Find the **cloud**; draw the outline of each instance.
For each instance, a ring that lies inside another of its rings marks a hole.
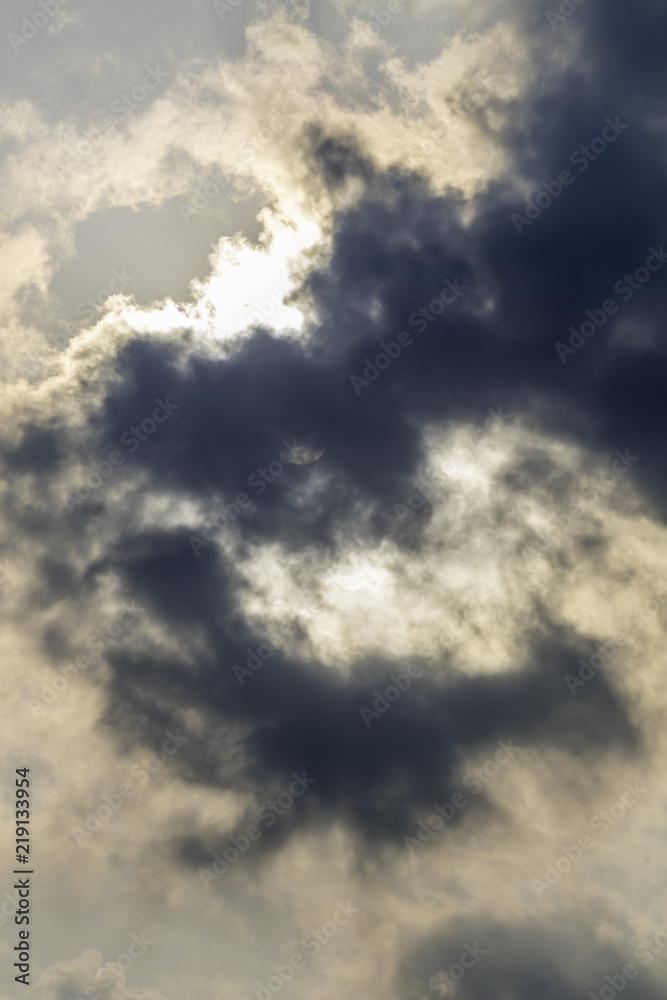
[[[120,955],[121,965],[114,962],[104,963],[100,952],[92,949],[83,952],[79,958],[69,961],[59,961],[48,967],[41,975],[35,985],[40,991],[40,996],[47,1000],[67,1000],[71,997],[82,995],[88,996],[88,991],[94,991],[95,1000],[163,1000],[162,994],[153,990],[137,990],[126,987],[126,973],[122,966],[125,962],[125,953]],[[132,941],[132,946],[136,953],[136,945]]]
[[[644,0],[633,13],[615,0],[603,12],[587,3],[556,33],[540,12],[515,4],[417,5],[368,51],[351,45],[362,11],[340,4],[325,27],[308,5],[240,17],[235,56],[204,61],[177,46],[165,83],[63,177],[54,168],[119,95],[106,78],[114,46],[92,65],[75,61],[72,74],[92,73],[101,88],[85,112],[72,104],[57,127],[31,96],[8,102],[4,320],[15,344],[41,350],[48,367],[29,384],[11,379],[2,403],[2,621],[10,711],[6,738],[22,750],[29,732],[43,842],[54,845],[42,881],[47,914],[69,905],[73,921],[54,920],[53,954],[82,956],[52,961],[38,985],[48,1000],[77,996],[126,944],[115,934],[135,910],[152,913],[166,948],[108,986],[108,1000],[247,994],[349,895],[361,908],[350,939],[340,934],[293,986],[296,996],[432,994],[469,942],[489,951],[449,993],[472,1000],[596,994],[665,922],[654,892],[661,868],[664,616],[659,608],[634,632],[628,621],[662,586],[665,544],[663,277],[656,272],[564,364],[554,346],[568,337],[665,238],[660,109],[662,7]],[[88,298],[64,273],[101,240],[92,290],[113,271],[101,232],[136,215],[145,221],[146,273],[77,323],[59,352],[46,337],[66,321],[53,304]],[[150,295],[155,233],[189,232],[180,210],[211,177],[231,179],[219,203],[256,227],[204,225],[180,257],[159,295]],[[80,849],[70,831],[178,726],[187,746]],[[304,769],[317,781],[207,893],[197,873]],[[648,794],[539,900],[530,883],[637,779]],[[71,680],[73,668],[131,601],[143,609],[130,633],[117,635]],[[566,168],[574,179],[518,233],[511,218]],[[412,854],[404,840],[458,792],[467,803]],[[629,127],[582,171],[571,159],[612,117]],[[510,740],[518,759],[473,790],[466,779]],[[622,634],[628,639],[575,694],[565,680]],[[412,663],[423,674],[387,709],[381,694]],[[642,970],[633,988],[645,1000],[660,996],[654,967]],[[368,728],[358,710],[378,699],[382,709]],[[175,228],[149,228],[169,210]]]

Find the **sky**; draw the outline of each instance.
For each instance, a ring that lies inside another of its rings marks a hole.
[[[0,270],[0,468],[0,602],[3,783],[0,904],[1,1000],[434,1000],[666,1000],[667,942],[664,632],[667,621],[666,305],[667,7],[658,0],[390,0],[283,0],[142,0],[7,0],[0,14]],[[23,868],[14,845],[21,798],[29,802],[29,922],[21,935]]]

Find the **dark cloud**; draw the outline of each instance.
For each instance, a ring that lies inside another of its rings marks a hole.
[[[418,465],[426,426],[473,419],[491,403],[504,402],[511,412],[601,455],[629,446],[640,455],[636,477],[655,503],[665,475],[659,428],[664,411],[663,361],[652,351],[617,347],[610,338],[612,322],[563,366],[552,344],[605,297],[615,279],[642,256],[664,229],[657,137],[644,123],[606,95],[581,93],[581,81],[566,75],[557,101],[538,99],[526,127],[526,147],[540,151],[530,162],[516,149],[520,166],[536,178],[554,178],[580,142],[597,134],[606,114],[627,114],[632,127],[520,236],[510,221],[511,206],[496,192],[479,202],[473,227],[462,226],[456,201],[430,194],[418,178],[407,179],[395,192],[347,142],[314,136],[313,159],[324,183],[337,187],[351,177],[367,185],[367,197],[338,218],[336,250],[329,268],[309,276],[305,286],[320,319],[307,346],[257,330],[236,352],[217,360],[197,355],[189,346],[137,340],[120,351],[114,380],[90,420],[90,435],[78,449],[80,458],[106,455],[165,398],[177,407],[117,476],[129,486],[119,497],[112,487],[66,522],[68,531],[95,534],[98,517],[115,521],[118,536],[81,576],[78,586],[89,587],[111,573],[168,628],[205,635],[206,649],[190,676],[177,656],[172,664],[114,653],[109,720],[121,725],[117,714],[146,706],[149,692],[159,683],[165,698],[207,706],[213,719],[231,714],[253,725],[246,747],[260,783],[306,765],[319,777],[314,797],[325,810],[346,815],[372,836],[399,836],[414,811],[452,790],[462,750],[508,736],[563,745],[573,752],[633,741],[625,713],[601,678],[591,693],[573,702],[560,675],[573,637],[544,634],[534,644],[536,661],[505,677],[423,684],[423,692],[398,704],[376,730],[365,731],[354,705],[359,687],[321,676],[308,665],[288,662],[279,654],[255,685],[240,690],[229,669],[257,639],[243,620],[242,590],[230,557],[210,552],[195,560],[185,532],[143,531],[132,520],[137,488],[226,503],[247,490],[256,502],[235,527],[246,544],[277,540],[289,547],[333,546],[336,530],[353,531],[360,518],[370,536],[402,538],[385,498],[404,492]],[[259,497],[247,486],[250,475],[278,457],[285,441],[297,438],[324,450],[324,457],[312,466],[291,466]],[[9,464],[40,469],[45,477],[77,451],[57,451],[50,433],[32,425],[8,456]],[[358,396],[349,378],[403,329],[415,340]],[[420,333],[408,317],[436,298],[448,277],[467,289]],[[521,489],[537,488],[547,472],[543,461],[521,466]],[[402,771],[407,778],[380,808],[372,791]],[[664,294],[660,276],[641,294],[658,310]],[[314,498],[304,507],[289,503],[289,491],[310,487]],[[53,590],[72,585],[72,574],[49,567]],[[199,780],[221,780],[214,761]]]
[[[455,925],[448,922],[434,932],[404,959],[399,970],[398,990],[414,995],[419,990],[429,998],[455,995],[463,1000],[497,1000],[509,996],[514,1000],[532,1000],[536,995],[549,1000],[577,1000],[606,988],[605,995],[609,992],[611,979],[634,1000],[661,1000],[665,993],[653,973],[633,956],[633,942],[629,939],[624,947],[614,946],[602,940],[582,913],[568,912],[567,927],[549,918],[527,922],[499,924],[482,915],[476,919],[466,916],[457,917]],[[627,978],[621,972],[629,964],[634,965],[634,974]],[[446,978],[451,967],[454,974]]]
[[[512,672],[472,678],[458,675],[454,669],[439,677],[425,668],[423,677],[413,682],[412,689],[367,727],[358,709],[373,707],[377,690],[384,691],[392,673],[404,672],[405,663],[388,661],[358,664],[353,681],[344,681],[318,664],[289,661],[277,650],[258,674],[240,686],[230,667],[242,663],[263,638],[243,628],[240,616],[232,613],[233,599],[210,570],[205,583],[196,583],[187,568],[180,579],[173,565],[166,576],[157,559],[148,568],[140,561],[122,570],[131,578],[131,592],[154,602],[166,621],[172,620],[176,632],[208,628],[209,645],[194,665],[190,656],[143,655],[127,650],[110,655],[115,674],[106,721],[124,739],[153,742],[171,721],[168,713],[188,705],[198,708],[206,722],[177,763],[188,781],[254,792],[259,800],[281,789],[289,775],[305,768],[317,783],[252,857],[255,861],[304,823],[343,820],[363,838],[400,848],[422,812],[460,792],[467,794],[471,806],[452,825],[489,811],[485,796],[465,793],[463,759],[473,751],[495,753],[499,740],[534,749],[556,747],[570,754],[573,761],[592,764],[604,754],[636,755],[640,748],[640,736],[619,698],[601,675],[574,700],[565,683],[576,638],[549,626],[536,630],[525,665]],[[209,834],[203,840],[189,837],[179,850],[202,865],[219,845]],[[243,758],[231,758],[224,733],[239,725],[245,732]],[[152,573],[180,582],[172,593],[155,584]],[[177,589],[184,606],[179,610],[173,600]],[[220,838],[236,831],[219,831]]]

